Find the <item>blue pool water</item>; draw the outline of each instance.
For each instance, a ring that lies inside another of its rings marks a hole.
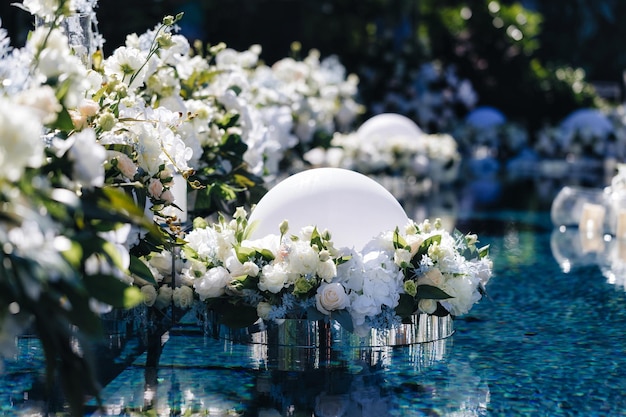
[[[462,231],[478,233],[482,244],[490,244],[495,273],[487,288],[489,294],[468,315],[454,320],[455,333],[449,338],[433,344],[354,354],[337,366],[301,371],[266,369],[258,359],[263,356],[246,346],[207,337],[192,319],[184,320],[163,338],[161,355],[145,351],[145,340],[129,338],[110,343],[102,395],[105,409],[88,408],[91,415],[137,416],[141,415],[228,416],[626,416],[626,276],[612,275],[594,263],[576,264],[566,273],[554,255],[559,236],[550,222],[549,207],[555,189],[542,190],[537,184],[505,187],[491,184],[474,184],[436,206],[431,201],[406,203],[412,214],[441,215]],[[37,339],[23,338],[20,342],[17,359],[6,363],[0,391],[0,411],[5,415],[24,415],[45,408],[39,378],[43,365]],[[62,404],[47,401],[50,410],[62,410]]]

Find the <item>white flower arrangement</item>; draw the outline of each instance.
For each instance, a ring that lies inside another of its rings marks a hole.
[[[375,237],[360,251],[334,247],[330,231],[322,231],[311,225],[289,234],[287,220],[279,228],[280,233],[253,240],[246,239],[255,224],[248,224],[248,214],[241,207],[230,222],[222,216],[214,225],[197,218],[194,227],[185,237],[186,243],[183,247],[183,280],[193,287],[198,299],[220,315],[222,322],[236,328],[251,325],[259,319],[275,321],[291,318],[314,320],[331,319],[340,323],[345,329],[361,334],[371,329],[389,329],[419,313],[456,316],[465,314],[481,299],[492,272],[492,263],[488,256],[488,247],[477,248],[477,235],[465,235],[457,231],[450,233],[443,229],[439,221],[416,223],[412,221],[393,231],[386,231]]]
[[[349,169],[365,174],[401,176],[422,179],[426,178],[441,184],[448,184],[454,182],[458,177],[461,160],[461,156],[455,138],[448,134],[431,134],[423,133],[416,137],[400,135],[383,137],[378,140],[365,141],[356,133],[342,133],[338,132],[333,135],[329,148],[318,147],[308,151],[302,158],[315,167],[332,167]]]

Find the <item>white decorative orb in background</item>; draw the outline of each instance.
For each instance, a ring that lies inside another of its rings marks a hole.
[[[506,122],[506,116],[499,110],[490,106],[481,106],[471,111],[466,117],[466,123],[476,128],[483,129],[487,129],[499,126]]]
[[[400,136],[407,137],[419,137],[423,132],[415,122],[409,118],[400,114],[388,113],[384,113],[372,117],[363,123],[357,130],[357,135],[363,140],[377,140]]]
[[[279,224],[285,220],[289,223],[289,233],[296,234],[304,226],[315,226],[321,231],[328,229],[336,248],[347,247],[359,250],[374,237],[385,231],[393,230],[397,227],[403,228],[410,221],[404,210],[391,193],[374,180],[360,173],[340,168],[317,168],[301,172],[291,176],[279,183],[265,194],[251,213],[249,221],[256,223],[249,239],[259,239],[268,235],[279,235]]]
[[[576,110],[569,114],[561,123],[561,128],[570,134],[582,131],[586,131],[593,135],[603,137],[609,135],[614,129],[610,119],[600,109],[587,108]]]

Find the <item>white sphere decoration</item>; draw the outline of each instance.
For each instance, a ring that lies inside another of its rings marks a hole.
[[[467,115],[465,120],[467,124],[478,129],[488,129],[500,126],[506,122],[506,117],[501,111],[496,108],[489,106],[482,106],[473,110]]]
[[[249,220],[250,224],[254,224],[250,239],[259,239],[269,235],[280,235],[279,226],[285,219],[289,223],[289,233],[296,234],[305,226],[316,226],[320,231],[328,230],[336,248],[346,247],[361,250],[366,243],[383,232],[393,230],[397,227],[403,228],[410,221],[404,210],[391,193],[376,181],[362,174],[342,168],[317,168],[304,171],[291,176],[279,183],[265,194],[252,211]]]
[[[561,123],[561,128],[569,134],[586,131],[595,136],[602,137],[608,136],[614,129],[609,117],[600,110],[591,108],[585,108],[572,111]]]
[[[382,140],[393,137],[420,137],[423,133],[419,126],[409,118],[400,114],[390,113],[383,113],[372,117],[363,123],[358,129],[356,133],[361,140],[374,140],[372,141]]]

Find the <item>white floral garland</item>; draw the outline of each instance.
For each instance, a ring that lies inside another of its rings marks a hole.
[[[201,219],[196,219],[194,227],[184,238],[181,263],[178,267],[181,285],[192,289],[196,299],[224,316],[224,323],[235,326],[250,325],[259,319],[279,321],[286,318],[331,319],[338,321],[347,330],[362,334],[372,329],[388,329],[418,313],[456,316],[466,314],[483,296],[485,287],[492,274],[492,262],[488,256],[488,247],[477,248],[477,235],[446,232],[437,219],[433,224],[426,220],[418,224],[412,221],[393,231],[386,231],[375,237],[360,251],[348,248],[335,248],[329,232],[309,226],[291,234],[286,221],[280,226],[280,233],[253,240],[246,239],[251,229],[246,211],[240,207],[230,222],[223,217],[212,225]]]

